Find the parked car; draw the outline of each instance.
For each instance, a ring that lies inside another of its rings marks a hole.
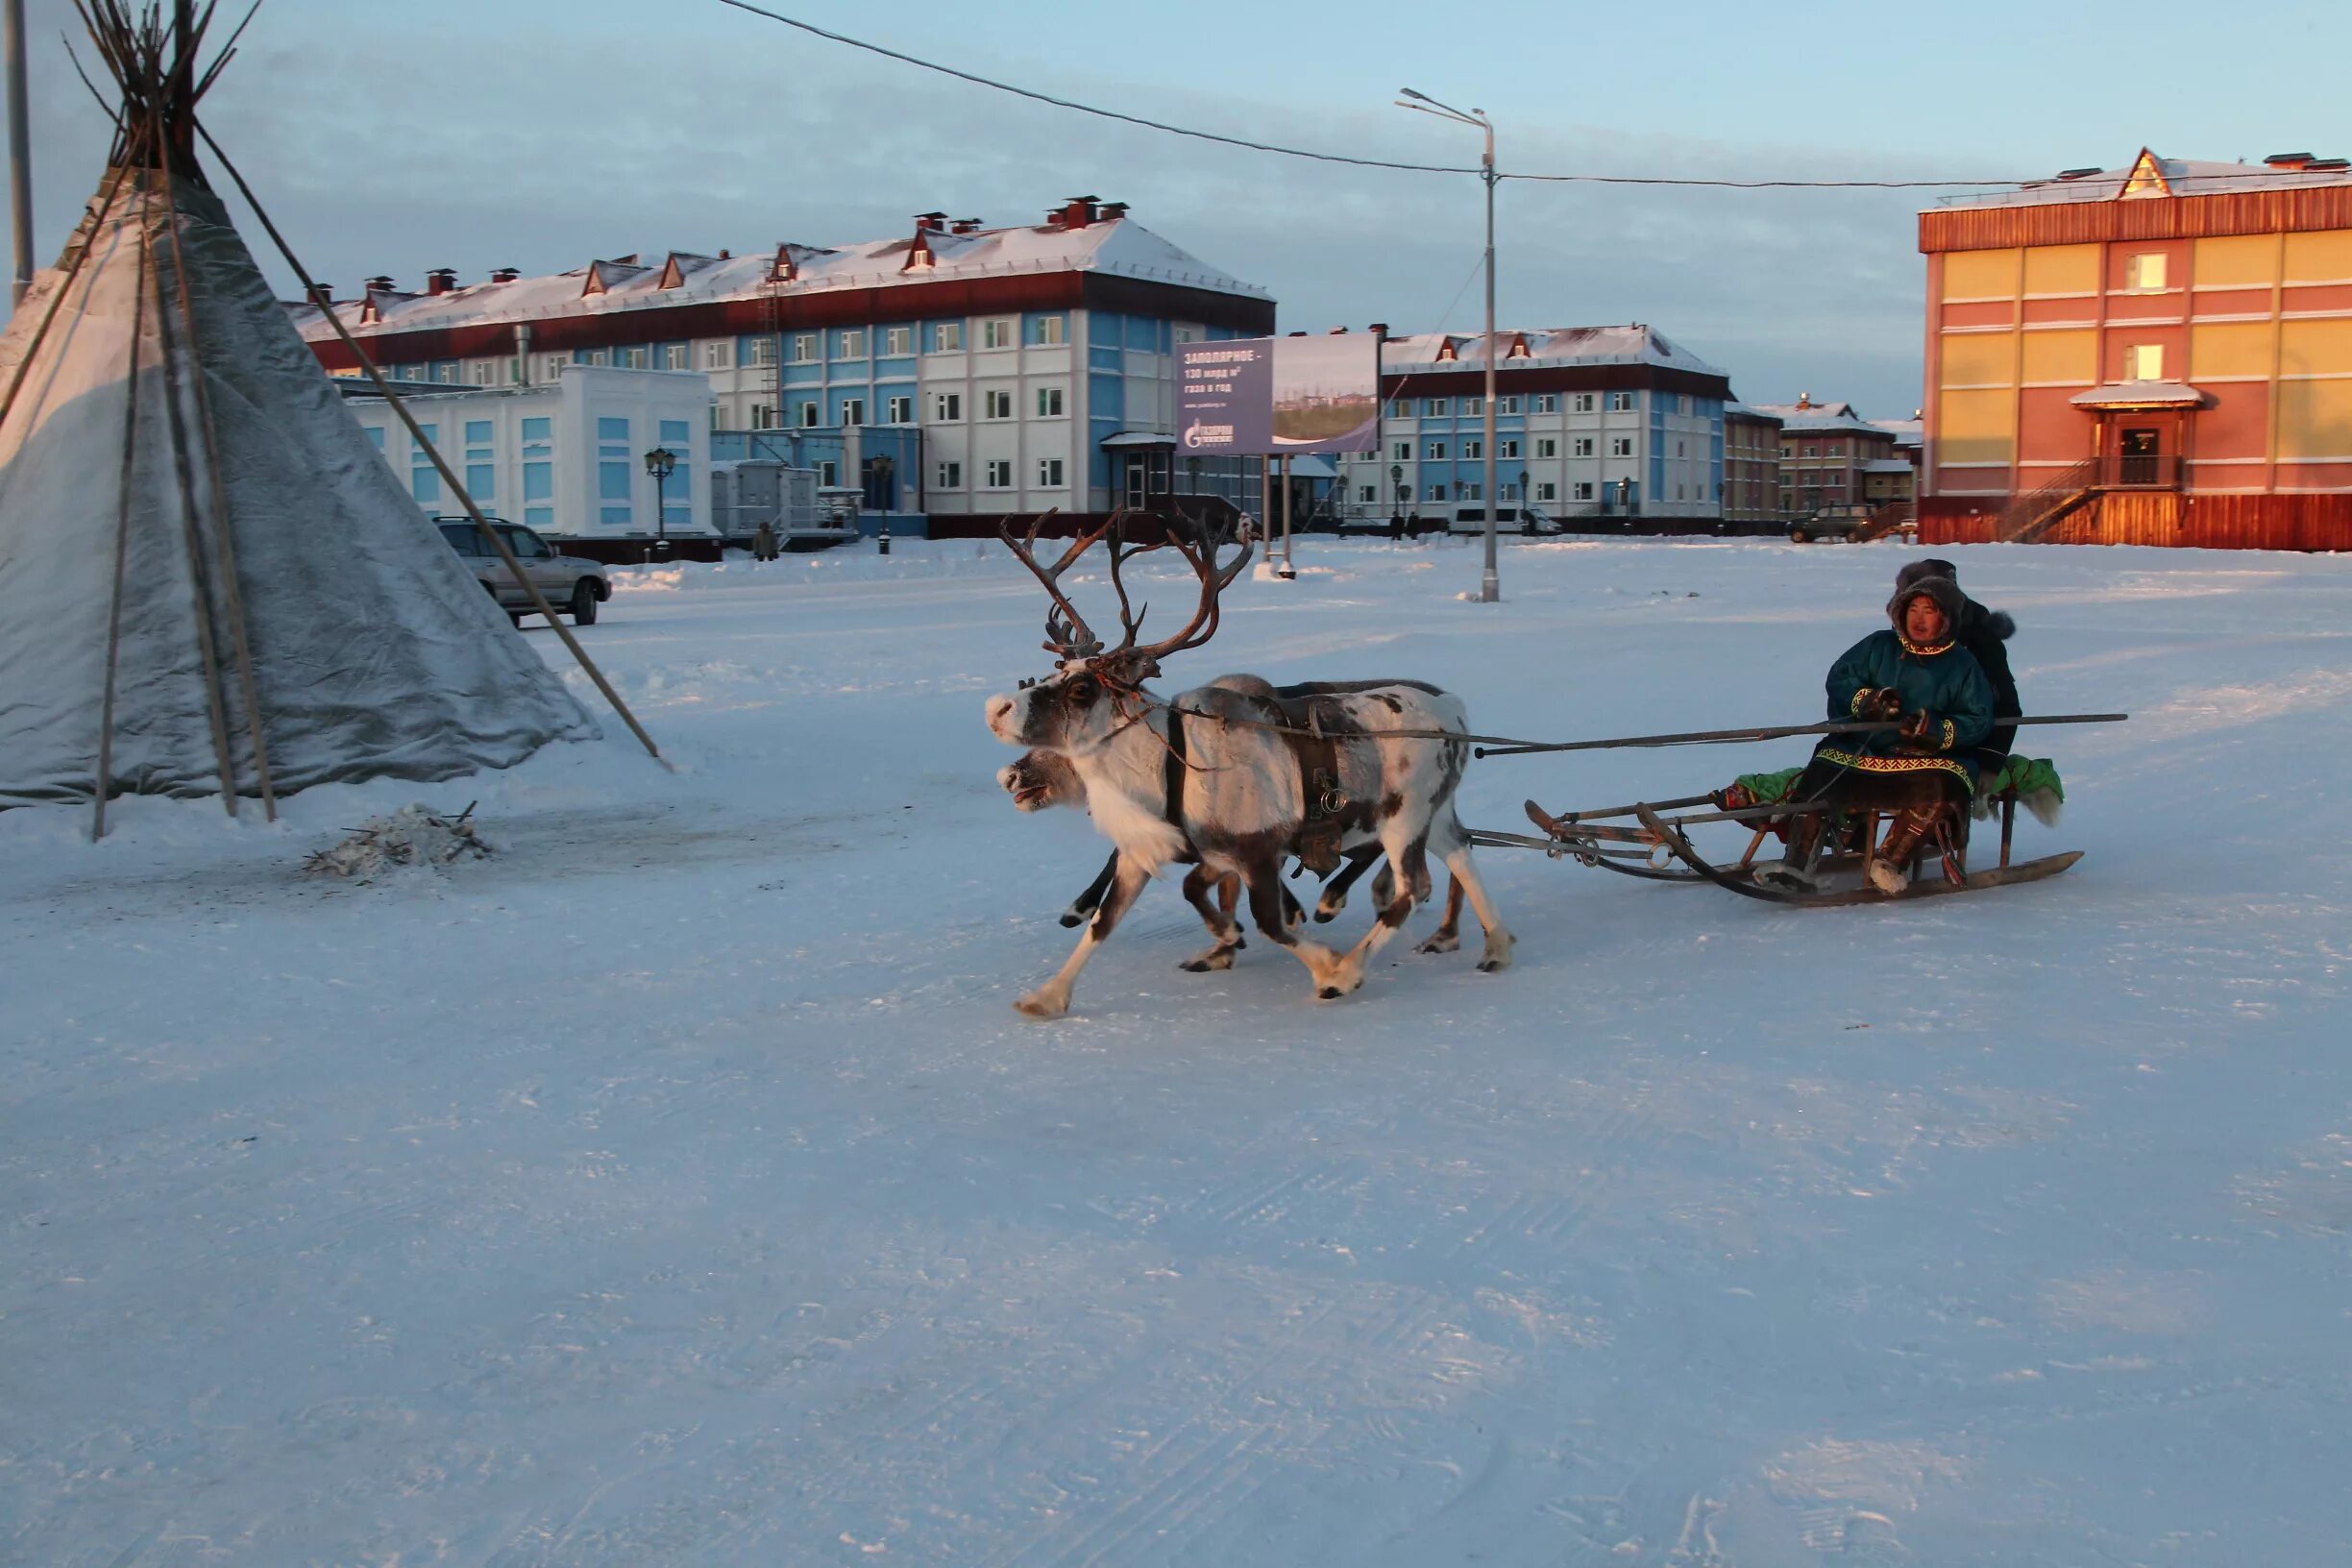
[[[1497,532],[1517,532],[1531,536],[1562,532],[1561,526],[1538,505],[1499,504],[1494,508]],[[1463,503],[1456,507],[1449,520],[1448,531],[1458,534],[1483,534],[1486,507],[1482,503]]]
[[[559,553],[530,527],[494,518],[490,520],[547,601],[558,610],[571,615],[577,625],[593,625],[611,589],[605,567],[599,562]],[[435,517],[441,533],[474,572],[478,579],[518,625],[527,614],[536,613],[529,597],[478,527],[466,517]]]
[[[1787,527],[1787,536],[1792,542],[1801,543],[1834,540],[1844,541],[1871,516],[1867,508],[1843,507],[1826,509],[1810,516],[1792,520]]]

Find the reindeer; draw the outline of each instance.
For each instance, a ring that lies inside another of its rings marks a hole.
[[[1486,937],[1481,970],[1507,968],[1514,942],[1488,902],[1453,807],[1467,743],[1396,732],[1467,733],[1462,703],[1435,687],[1404,681],[1311,687],[1294,702],[1230,685],[1198,687],[1165,702],[1145,687],[1167,656],[1207,644],[1219,625],[1221,596],[1251,556],[1247,546],[1220,566],[1217,542],[1169,536],[1200,583],[1193,616],[1176,634],[1147,645],[1138,643],[1145,612],[1132,607],[1121,571],[1129,559],[1164,547],[1111,540],[1108,558],[1124,634],[1107,651],[1059,585],[1062,576],[1121,520],[1117,516],[1078,537],[1050,568],[1036,560],[1034,526],[1024,543],[1006,530],[1004,540],[1048,593],[1047,649],[1058,655],[1056,674],[988,700],[987,724],[1002,742],[1061,756],[1083,785],[1092,820],[1118,851],[1111,884],[1072,954],[1056,975],[1016,1003],[1033,1017],[1062,1017],[1077,975],[1161,866],[1195,857],[1203,878],[1237,877],[1261,933],[1303,961],[1320,999],[1337,999],[1361,986],[1366,964],[1395,933],[1428,887],[1427,857],[1434,850],[1476,913]],[[1372,930],[1345,954],[1300,938],[1284,913],[1280,865],[1292,853],[1326,870],[1349,848],[1370,845],[1386,861],[1388,891]],[[1201,910],[1216,940],[1202,967],[1223,967],[1241,943],[1238,921]]]

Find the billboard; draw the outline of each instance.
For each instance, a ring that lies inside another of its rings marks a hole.
[[[1178,441],[1184,453],[1198,454],[1281,454],[1374,451],[1378,432],[1378,341],[1370,335],[1333,334],[1324,336],[1238,339],[1178,345]]]

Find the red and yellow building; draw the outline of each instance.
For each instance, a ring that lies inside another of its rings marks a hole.
[[[2259,165],[2185,162],[2143,151],[2127,169],[2073,172],[2005,194],[1967,199],[1921,213],[1919,244],[1928,260],[1921,538],[1938,544],[2005,539],[2295,549],[2352,549],[2352,170],[2343,159],[2280,154]]]

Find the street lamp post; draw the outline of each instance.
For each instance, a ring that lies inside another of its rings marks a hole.
[[[657,531],[656,553],[667,559],[668,551],[666,533],[666,483],[675,467],[675,454],[666,448],[658,446],[643,454],[645,470],[655,479],[657,488]]]
[[[1484,563],[1479,602],[1496,602],[1500,598],[1497,559],[1496,493],[1497,485],[1496,408],[1498,355],[1495,311],[1496,288],[1495,255],[1495,194],[1497,179],[1493,124],[1482,110],[1458,110],[1409,87],[1400,88],[1399,106],[1479,128],[1485,137],[1480,175],[1485,187],[1484,312],[1485,347],[1482,434],[1484,527]]]

